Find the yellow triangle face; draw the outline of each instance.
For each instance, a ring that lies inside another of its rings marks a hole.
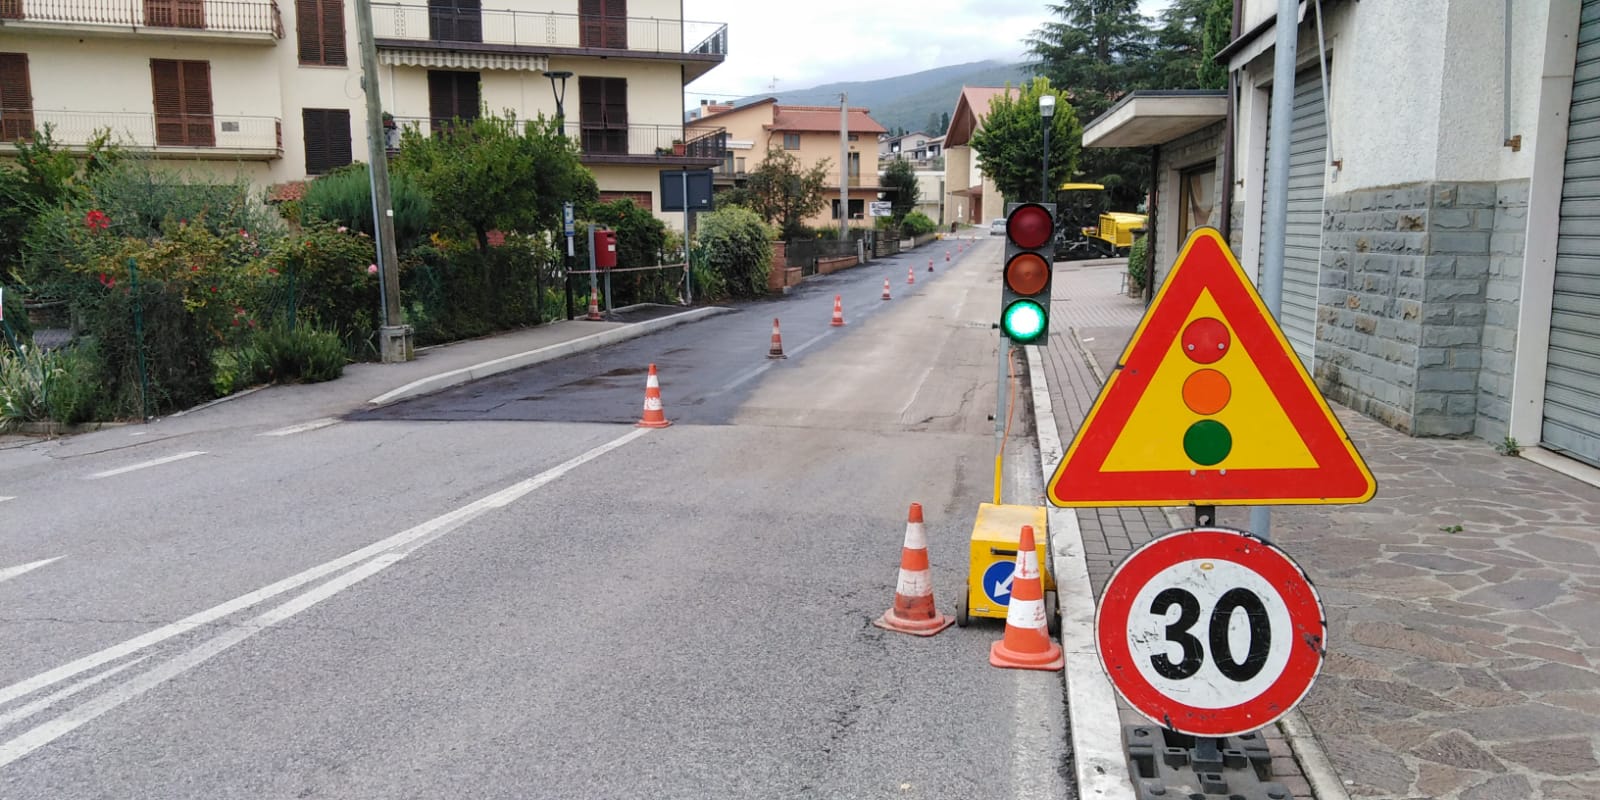
[[[1109,472],[1136,472],[1154,470],[1188,470],[1198,466],[1184,450],[1185,434],[1196,422],[1213,419],[1227,430],[1231,445],[1225,458],[1210,467],[1221,469],[1262,469],[1310,468],[1318,465],[1259,371],[1242,347],[1232,346],[1218,361],[1199,365],[1184,352],[1181,338],[1175,338],[1150,380],[1150,385],[1107,455],[1102,470]],[[1225,319],[1210,291],[1202,291],[1184,322],[1183,328],[1200,319]],[[1223,407],[1214,413],[1205,403],[1225,391]],[[1213,373],[1196,377],[1202,371]]]

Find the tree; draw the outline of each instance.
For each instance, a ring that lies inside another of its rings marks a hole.
[[[743,198],[731,198],[748,207],[769,223],[777,223],[784,238],[806,235],[804,220],[825,206],[824,188],[831,160],[824,158],[808,169],[803,169],[798,159],[786,151],[774,148],[769,150],[761,165],[749,174]]]
[[[950,122],[950,113],[947,111],[942,113],[941,119],[937,130],[929,131],[930,135],[935,137],[944,135],[948,130]]]
[[[433,208],[453,226],[474,235],[481,253],[487,251],[489,230],[530,232],[555,229],[561,222],[561,203],[569,200],[581,204],[595,200],[598,193],[593,176],[579,161],[575,144],[564,137],[556,123],[541,116],[520,126],[513,114],[503,118],[487,116],[468,121],[458,119],[427,136],[411,125],[402,133],[401,154],[395,164],[396,172],[414,179],[433,200]]]
[[[1081,121],[1094,121],[1125,93],[1146,86],[1149,75],[1148,61],[1152,48],[1152,37],[1144,17],[1138,12],[1138,0],[1064,0],[1048,7],[1057,19],[1043,24],[1027,41],[1030,50],[1037,59],[1036,69],[1056,86],[1063,87]],[[1092,148],[1082,154],[1082,178],[1107,186],[1111,208],[1132,208],[1143,198],[1149,161],[1144,152],[1127,149]]]
[[[1044,151],[1042,119],[1039,112],[1039,97],[1058,94],[1047,78],[1038,77],[1023,88],[1014,100],[1007,91],[993,98],[982,128],[973,135],[971,145],[979,155],[984,172],[1008,200],[1026,202],[1053,199],[1054,192],[1047,198],[1041,196],[1041,173]],[[1075,173],[1083,130],[1071,105],[1058,102],[1051,126],[1049,172],[1046,182],[1051,186],[1058,186]]]
[[[911,163],[903,159],[895,159],[888,166],[881,182],[884,188],[891,191],[891,219],[897,224],[901,222],[907,214],[915,208],[920,196],[920,189],[917,176]]]
[[[1202,43],[1202,57],[1197,71],[1200,88],[1221,89],[1226,87],[1228,71],[1225,67],[1216,63],[1214,59],[1215,54],[1228,44],[1232,34],[1233,0],[1212,0],[1204,16]]]
[[[939,135],[940,127],[939,123],[940,118],[937,112],[930,112],[928,119],[925,126],[925,132],[931,135],[935,136]]]
[[[1202,85],[1201,70],[1208,56],[1203,43],[1203,32],[1215,4],[1214,0],[1174,0],[1160,15],[1161,26],[1154,31],[1154,45],[1149,61],[1150,74],[1146,80],[1146,88],[1167,89],[1215,88],[1221,87]],[[1231,0],[1221,0],[1230,7],[1227,13],[1231,24]]]

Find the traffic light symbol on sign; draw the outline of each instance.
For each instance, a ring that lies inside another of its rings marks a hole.
[[[1207,365],[1215,364],[1226,354],[1231,344],[1229,330],[1223,322],[1210,316],[1191,321],[1182,332],[1180,342],[1184,355],[1199,368],[1188,374],[1182,385],[1182,399],[1188,410],[1203,417],[1189,425],[1183,436],[1183,449],[1186,456],[1199,465],[1209,467],[1221,463],[1232,450],[1232,434],[1226,425],[1213,417],[1225,408],[1231,398],[1232,387],[1225,373]]]
[[[1015,344],[1042,343],[1048,332],[1053,253],[1051,247],[1054,236],[1054,204],[1024,203],[1011,208],[1006,221],[1006,247],[1003,271],[1001,315],[1000,325],[1003,335]]]

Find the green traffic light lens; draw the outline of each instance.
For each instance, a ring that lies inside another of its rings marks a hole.
[[[1002,330],[1008,338],[1019,343],[1029,343],[1040,337],[1044,333],[1046,318],[1043,308],[1037,303],[1030,300],[1019,300],[1007,307],[1002,316]]]
[[[1183,448],[1186,455],[1193,461],[1204,466],[1212,466],[1224,460],[1231,451],[1232,440],[1231,433],[1225,425],[1213,419],[1204,419],[1194,423],[1186,430],[1183,440]]]

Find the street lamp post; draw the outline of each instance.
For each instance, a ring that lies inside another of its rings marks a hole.
[[[570,71],[546,71],[545,76],[550,79],[556,106],[556,118],[559,134],[563,140],[566,139],[564,117],[564,98],[567,82],[574,74]],[[571,261],[574,255],[573,235],[569,232],[566,236],[566,253],[564,261],[564,280],[566,316],[569,321],[574,318],[571,276]],[[591,285],[594,278],[591,274]],[[564,219],[564,230],[566,224]]]
[[[1039,99],[1039,108],[1043,123],[1043,172],[1041,182],[1041,195],[1040,202],[1050,202],[1049,184],[1050,134],[1054,116],[1056,99],[1054,95],[1041,95]]]

